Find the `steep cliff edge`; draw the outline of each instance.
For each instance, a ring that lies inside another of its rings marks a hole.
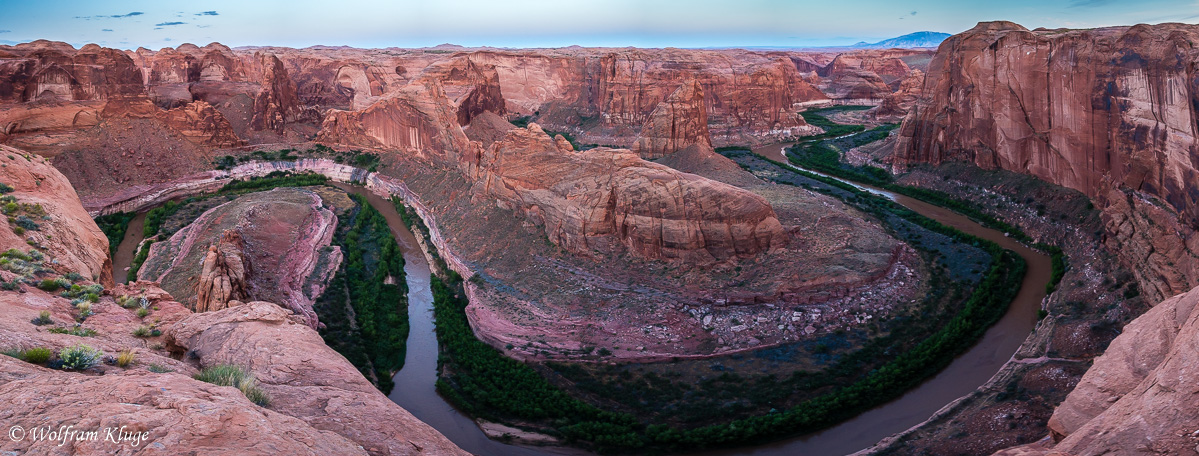
[[[1169,280],[1140,272],[1173,269],[1172,263],[1194,271],[1198,255],[1188,240],[1199,217],[1199,164],[1199,115],[1194,107],[1199,97],[1199,80],[1194,69],[1199,53],[1192,44],[1199,38],[1199,26],[1180,24],[1143,25],[1083,30],[1029,30],[1007,21],[981,24],[944,42],[931,62],[920,99],[901,126],[894,164],[900,170],[913,163],[964,160],[989,169],[999,168],[1030,174],[1046,181],[1085,192],[1103,207],[1108,230],[1123,242],[1153,235],[1133,230],[1155,224],[1148,213],[1118,201],[1128,197],[1112,190],[1126,190],[1150,204],[1167,209],[1156,214],[1181,219],[1180,246],[1171,256],[1140,254],[1152,248],[1144,244],[1116,246],[1155,301],[1199,286],[1199,277],[1192,275],[1182,280]]]
[[[1199,443],[1199,409],[1195,408],[1193,398],[1199,391],[1192,372],[1199,363],[1199,288],[1166,300],[1124,327],[1124,332],[1111,343],[1053,415],[1048,424],[1057,443],[1014,448],[996,453],[1009,456],[1024,455],[1157,454],[1194,454]]]
[[[694,145],[708,149],[712,148],[703,88],[696,80],[681,85],[664,101],[655,108],[632,147],[642,158],[649,159],[659,158]]]
[[[0,218],[0,246],[27,251],[31,244],[44,247],[52,268],[62,273],[75,272],[102,284],[112,285],[112,267],[108,253],[108,240],[83,207],[75,191],[65,177],[45,159],[7,146],[0,146],[0,182],[13,188],[5,195],[14,199],[11,208],[5,208],[6,217]]]

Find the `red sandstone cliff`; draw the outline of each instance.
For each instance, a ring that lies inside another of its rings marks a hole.
[[[703,90],[698,82],[693,81],[682,85],[653,111],[631,149],[643,158],[650,159],[661,157],[694,145],[703,148],[712,149],[708,123],[708,119]]]
[[[1112,245],[1132,268],[1152,299],[1161,299],[1199,286],[1199,274],[1170,271],[1199,271],[1199,246],[1190,240],[1199,216],[1199,164],[1199,117],[1194,106],[1199,97],[1199,81],[1194,70],[1199,54],[1192,43],[1199,39],[1199,26],[1179,24],[1143,25],[1085,30],[1029,30],[1007,21],[981,24],[942,43],[928,70],[922,96],[902,125],[894,163],[901,169],[910,163],[963,160],[985,168],[1000,168],[1024,173],[1080,191],[1100,202]],[[1153,227],[1179,219],[1179,230],[1159,230]],[[1174,245],[1168,249],[1157,249],[1153,246]]]
[[[253,117],[251,121],[251,127],[256,130],[273,130],[282,135],[286,122],[294,121],[299,114],[300,109],[294,81],[288,77],[288,73],[282,62],[275,55],[263,55],[262,59],[263,73],[262,88],[255,98]]]

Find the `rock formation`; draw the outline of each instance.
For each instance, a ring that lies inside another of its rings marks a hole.
[[[44,246],[51,267],[63,273],[74,272],[103,284],[112,284],[112,268],[108,253],[108,239],[83,208],[75,191],[68,180],[45,159],[7,146],[0,146],[0,182],[14,189],[5,195],[15,198],[14,206],[37,206],[34,210],[18,209],[9,217],[0,218],[0,246],[27,251],[31,247],[27,241]],[[21,228],[24,234],[17,234],[18,225],[8,221],[23,216],[28,218],[37,229]]]
[[[608,250],[617,243],[644,257],[675,259],[701,263],[741,256],[750,256],[784,245],[786,241],[782,227],[769,204],[761,197],[739,188],[644,161],[626,150],[600,148],[577,152],[561,148],[534,123],[527,128],[510,130],[504,140],[493,144],[485,153],[480,164],[481,191],[542,225],[550,241],[578,254]]]
[[[877,118],[902,120],[921,96],[924,82],[924,72],[914,68],[906,77],[900,80],[899,87],[894,93],[888,94],[877,108],[871,111],[871,115]]]
[[[1199,337],[1199,288],[1166,300],[1124,327],[1123,331],[1097,359],[1065,401],[1056,409],[1049,423],[1057,444],[1020,447],[998,453],[1006,455],[1064,455],[1157,453],[1162,454],[1186,454],[1194,452],[1199,438],[1193,431],[1199,428],[1199,408],[1195,407],[1193,397],[1198,391],[1194,377],[1194,366],[1199,363],[1199,352],[1194,344]]]
[[[199,312],[223,309],[231,299],[268,299],[300,315],[308,325],[316,328],[320,325],[312,305],[341,261],[341,249],[329,248],[336,225],[336,218],[330,210],[323,207],[321,198],[312,191],[293,188],[280,188],[271,191],[249,194],[209,209],[163,242],[154,243],[139,273],[140,278],[160,282],[167,291]]]
[[[272,396],[272,410],[299,419],[314,429],[344,437],[374,455],[416,455],[420,454],[467,455],[438,432],[391,401],[362,376],[351,363],[328,347],[317,332],[279,306],[264,302],[234,303],[228,309],[193,315],[173,325],[168,332],[168,345],[180,352],[191,351],[199,355],[204,365],[235,364],[243,366],[253,372],[265,391]]]
[[[229,301],[246,299],[249,265],[244,250],[245,246],[240,234],[234,230],[226,230],[217,243],[211,246],[203,261],[201,271],[196,286],[196,297],[195,312],[206,312],[227,308]]]
[[[286,69],[281,61],[275,55],[263,55],[262,59],[263,73],[262,88],[254,100],[254,109],[250,127],[256,130],[273,130],[282,135],[286,122],[294,121],[299,114],[300,108],[296,92],[296,85],[289,77]]]
[[[161,112],[160,116],[167,125],[174,130],[178,131],[190,141],[197,144],[216,147],[235,147],[245,145],[245,141],[239,138],[226,118],[221,113],[205,101],[195,101],[180,107]]]
[[[903,124],[896,150],[895,165],[902,169],[909,163],[963,160],[991,169],[998,168],[1029,174],[1053,183],[1081,191],[1099,202],[1109,229],[1126,239],[1145,237],[1130,230],[1153,222],[1130,220],[1141,216],[1113,206],[1126,197],[1112,189],[1126,189],[1177,214],[1186,226],[1199,221],[1199,195],[1194,189],[1199,173],[1195,164],[1199,118],[1192,106],[1199,88],[1190,68],[1199,58],[1191,46],[1199,33],[1199,27],[1181,24],[1144,25],[1083,30],[1029,30],[1009,22],[983,23],[946,41],[932,60],[921,98]],[[1129,257],[1132,252],[1152,252],[1148,246],[1121,245],[1117,249],[1134,271],[1173,269],[1164,263],[1195,264],[1195,249],[1187,246],[1168,258],[1150,254]],[[1170,284],[1149,275],[1140,278],[1147,289],[1157,289],[1150,299],[1161,299],[1199,285],[1195,280]]]
[[[709,149],[712,147],[708,125],[707,109],[704,103],[704,91],[698,82],[692,81],[682,85],[653,111],[631,149],[643,158],[650,159],[658,158],[692,146]]]

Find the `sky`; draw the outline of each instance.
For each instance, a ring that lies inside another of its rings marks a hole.
[[[64,41],[78,47],[88,43],[123,49],[175,47],[185,42],[202,46],[215,41],[231,46],[284,46],[343,45],[366,48],[435,46],[444,42],[467,46],[522,47],[604,46],[671,47],[803,47],[848,45],[861,41],[873,42],[917,31],[962,32],[980,21],[1009,20],[1031,28],[1085,28],[1142,23],[1199,22],[1199,0],[996,0],[975,3],[959,0],[822,0],[818,1],[750,0],[443,0],[411,1],[323,0],[263,1],[259,0],[123,1],[0,0],[0,45],[41,39]]]

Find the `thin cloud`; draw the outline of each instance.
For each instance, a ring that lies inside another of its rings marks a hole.
[[[1081,8],[1097,7],[1104,6],[1113,2],[1110,0],[1072,0],[1068,7],[1073,8]]]
[[[185,22],[162,22],[164,23],[159,23],[155,25],[158,27],[171,26],[184,25],[187,23]]]
[[[112,15],[108,17],[117,18],[123,18],[137,16],[145,14],[143,12],[135,11],[136,12],[131,12],[127,14],[121,15]]]
[[[220,14],[216,11],[206,11],[199,13],[195,13],[196,16],[216,16]]]
[[[103,29],[100,31],[105,32],[113,32],[113,29]]]
[[[11,30],[0,30],[0,33],[11,33]]]
[[[918,12],[917,11],[913,11],[909,14],[912,16],[916,16]]]

